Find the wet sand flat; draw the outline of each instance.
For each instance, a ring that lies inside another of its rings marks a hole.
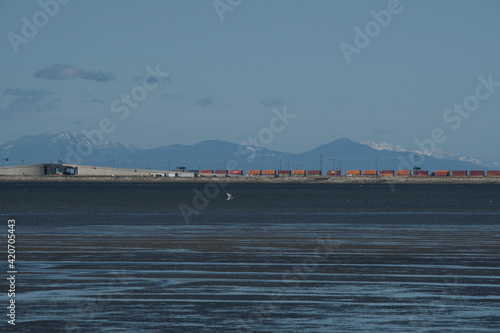
[[[124,331],[170,332],[350,332],[498,332],[500,328],[500,231],[494,226],[482,225],[428,226],[332,225],[321,224],[293,225],[224,225],[124,226],[110,225],[89,227],[63,226],[56,229],[40,226],[24,231],[18,241],[18,321],[24,332],[101,332]]]

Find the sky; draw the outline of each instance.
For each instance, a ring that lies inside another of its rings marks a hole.
[[[236,143],[253,142],[273,150],[299,153],[339,138],[347,138],[358,142],[369,141],[393,143],[411,150],[432,148],[500,162],[500,19],[500,1],[469,1],[459,0],[437,1],[397,0],[383,1],[210,0],[206,1],[95,1],[41,0],[41,1],[0,1],[0,144],[23,136],[66,131],[84,131],[107,140],[149,148],[175,144],[193,144],[210,138]]]

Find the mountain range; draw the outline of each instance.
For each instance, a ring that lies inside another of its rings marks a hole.
[[[359,170],[374,169],[383,170],[410,169],[416,165],[425,170],[433,171],[441,169],[452,170],[479,170],[500,169],[500,163],[484,161],[456,154],[448,154],[441,151],[427,152],[409,151],[397,145],[384,143],[380,144],[371,141],[359,143],[343,138],[324,144],[305,152],[297,154],[270,150],[264,147],[254,146],[245,146],[218,140],[206,140],[193,145],[184,145],[176,144],[150,149],[143,149],[130,145],[107,141],[98,142],[80,132],[66,132],[55,134],[43,134],[35,136],[26,136],[0,145],[0,155],[5,165],[37,164],[61,161],[65,163],[71,163],[98,166],[110,166],[130,168],[148,168],[160,170],[168,170],[183,166],[189,169],[272,169],[304,169],[309,170],[354,169]]]

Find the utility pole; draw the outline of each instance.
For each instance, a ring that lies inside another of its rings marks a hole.
[[[377,172],[378,168],[378,159],[376,156],[375,161],[376,159],[375,163],[376,161],[376,167],[375,169]]]
[[[323,156],[321,153],[320,158],[320,171],[322,171],[322,164]]]
[[[288,159],[288,168],[286,169],[290,170],[290,163]]]
[[[113,158],[112,163],[114,169],[115,166],[115,161]]]
[[[279,163],[280,161],[280,165],[279,169],[281,170],[282,169],[281,160],[280,158]]]

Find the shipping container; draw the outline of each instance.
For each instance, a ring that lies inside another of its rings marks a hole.
[[[274,170],[263,170],[262,173],[264,175],[276,175],[276,171]]]
[[[474,177],[483,177],[485,175],[483,170],[472,170],[469,172],[469,176]]]
[[[248,170],[248,175],[254,176],[261,175],[261,170]]]
[[[200,173],[203,174],[213,174],[213,170],[201,170]]]
[[[450,171],[448,170],[436,170],[434,173],[434,175],[439,177],[446,176],[450,176]]]
[[[357,176],[361,175],[361,171],[359,170],[348,170],[347,172],[347,176]]]
[[[375,170],[364,170],[363,173],[363,175],[368,176],[377,176],[377,171]]]
[[[486,172],[486,176],[489,176],[500,177],[500,170],[487,170]]]
[[[160,177],[164,177],[165,175],[165,173],[151,173],[149,174],[150,176],[151,177],[155,178]]]
[[[308,170],[307,173],[308,175],[312,175],[316,176],[321,175],[321,170]]]
[[[306,175],[306,171],[304,170],[293,170],[292,173],[293,175],[298,176],[304,176]]]
[[[179,172],[178,175],[178,177],[183,178],[195,178],[196,176],[196,174],[192,172]]]
[[[215,174],[220,175],[227,175],[228,173],[228,171],[226,170],[215,170]]]
[[[285,176],[285,175],[289,176],[291,175],[291,171],[289,170],[278,170],[278,175],[281,175]]]
[[[229,174],[230,173],[232,175],[243,175],[243,170],[230,170]]]
[[[327,172],[327,176],[339,176],[341,175],[339,170],[328,170]]]
[[[412,176],[411,175],[411,170],[397,170],[396,173],[397,176],[406,177]]]
[[[452,170],[452,176],[455,177],[466,177],[467,175],[467,171],[465,170]]]
[[[394,170],[381,170],[380,172],[380,176],[394,176]]]
[[[428,176],[428,171],[426,170],[414,170],[413,172],[413,176]]]

